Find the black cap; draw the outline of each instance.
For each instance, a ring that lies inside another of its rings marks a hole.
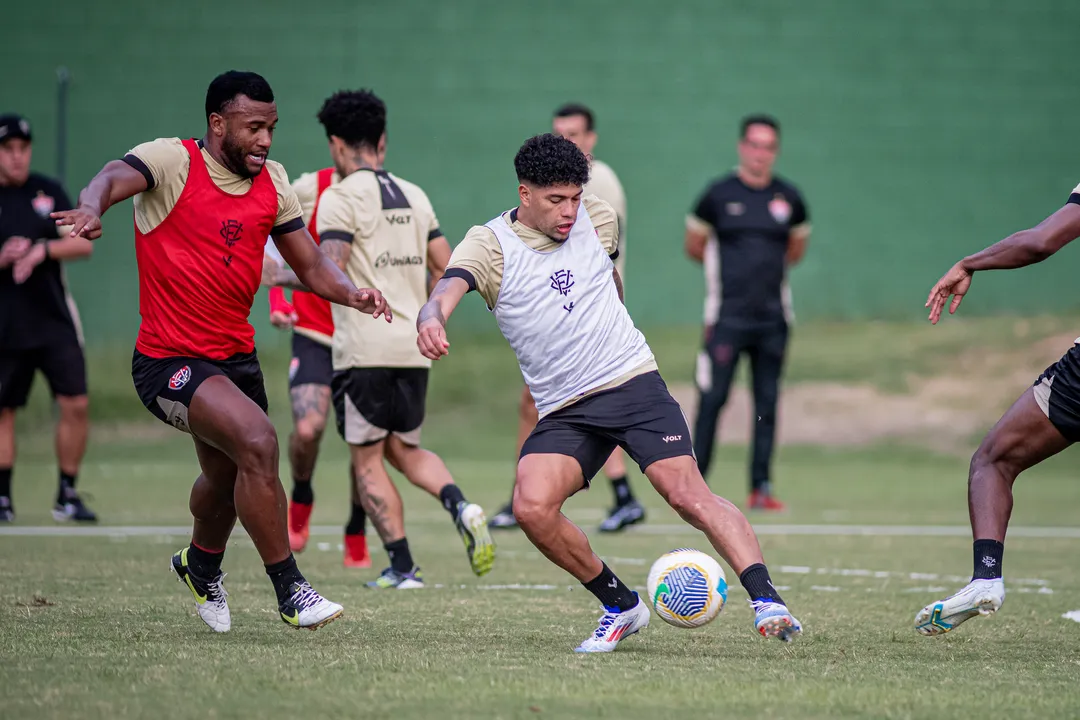
[[[31,141],[32,138],[30,124],[26,119],[16,114],[8,114],[0,115],[0,144],[10,139],[15,138]]]

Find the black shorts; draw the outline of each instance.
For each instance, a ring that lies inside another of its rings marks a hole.
[[[1057,361],[1047,368],[1034,383],[1034,392],[1036,400],[1051,422],[1068,441],[1075,442],[1080,441],[1080,345],[1075,345]]]
[[[0,408],[20,408],[26,405],[32,386],[35,373],[40,370],[45,377],[53,396],[82,396],[87,394],[86,366],[83,349],[74,335],[69,341],[63,341],[37,348],[21,350],[0,350]]]
[[[190,432],[188,425],[188,411],[192,399],[199,386],[210,377],[224,375],[264,411],[268,412],[268,402],[262,373],[256,353],[239,353],[223,360],[187,357],[152,358],[135,350],[132,361],[132,377],[135,388],[142,402],[154,416],[184,432]]]
[[[659,373],[654,371],[637,376],[617,387],[599,392],[553,412],[541,419],[522,447],[521,455],[551,453],[573,457],[579,462],[587,485],[600,470],[617,445],[622,446],[643,472],[656,461],[681,456],[694,456],[690,431],[681,407],[673,398]]]
[[[334,373],[332,392],[339,434],[350,445],[370,445],[382,440],[392,433],[408,445],[418,446],[424,417],[429,370],[425,368],[352,368]]]
[[[330,346],[323,344],[308,337],[294,332],[292,336],[292,356],[289,368],[289,389],[310,384],[330,387],[333,379],[332,354]]]

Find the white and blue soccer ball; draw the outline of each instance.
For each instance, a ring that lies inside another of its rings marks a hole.
[[[677,627],[686,628],[700,627],[712,621],[721,611],[726,601],[727,585],[725,574],[718,562],[705,553],[690,548],[679,548],[664,554],[653,563],[648,576],[647,591],[655,611],[666,622]]]

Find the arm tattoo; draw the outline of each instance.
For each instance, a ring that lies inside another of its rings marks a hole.
[[[286,287],[290,289],[311,292],[309,288],[301,282],[293,270],[286,268],[281,268],[275,271],[273,286]]]
[[[418,315],[417,324],[417,329],[423,323],[430,319],[435,319],[445,327],[446,320],[438,298],[446,292],[446,286],[441,279],[435,286],[428,301],[421,309]]]
[[[624,305],[625,303],[622,279],[617,269],[613,268],[613,279],[615,283],[619,299]]]
[[[352,249],[351,244],[340,240],[327,239],[320,244],[323,253],[333,261],[341,270],[345,271]]]

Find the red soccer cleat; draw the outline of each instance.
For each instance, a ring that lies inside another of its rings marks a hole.
[[[787,512],[786,505],[771,495],[758,490],[754,490],[749,497],[747,504],[750,510],[761,510],[769,512]]]
[[[371,568],[371,560],[366,541],[366,536],[362,534],[346,534],[344,537],[344,552],[343,563],[346,568]]]
[[[301,552],[305,549],[310,533],[309,523],[314,504],[307,504],[290,501],[288,508],[288,531],[290,547],[294,553]]]

